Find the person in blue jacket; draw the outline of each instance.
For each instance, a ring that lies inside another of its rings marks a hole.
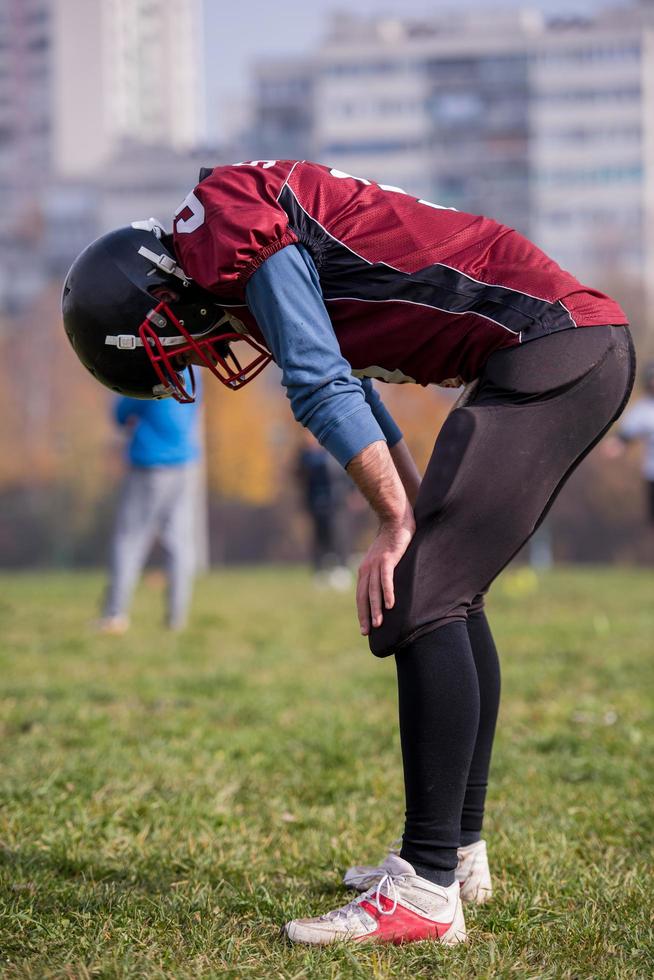
[[[183,628],[186,623],[196,565],[196,538],[194,526],[201,449],[200,426],[200,392],[196,391],[194,404],[180,404],[173,400],[152,401],[123,397],[117,399],[114,409],[115,422],[128,433],[127,450],[128,467],[118,502],[111,547],[110,578],[99,628],[104,633],[121,634],[129,628],[129,609],[134,589],[153,545],[158,540],[165,553],[167,581],[167,626],[175,631]]]

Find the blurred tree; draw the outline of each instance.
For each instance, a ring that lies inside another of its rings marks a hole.
[[[424,472],[432,452],[436,436],[460,392],[434,387],[424,388],[413,384],[399,385],[377,383],[378,390],[384,402],[402,430],[405,439],[412,452],[420,470]]]
[[[17,562],[23,552],[42,561],[65,560],[75,551],[71,543],[94,524],[97,504],[113,481],[115,470],[107,453],[109,434],[109,395],[82,370],[66,339],[60,324],[58,284],[44,292],[29,312],[8,322],[0,340],[0,490],[13,503],[14,547],[9,549]],[[38,527],[40,543],[33,536]]]
[[[285,445],[292,440],[292,429],[295,424],[282,397],[279,385],[270,383],[270,378],[260,378],[239,392],[232,392],[207,376],[206,383],[207,464],[210,492],[225,498],[259,506],[272,504],[278,493]]]
[[[0,561],[4,566],[100,561],[121,464],[121,447],[111,424],[111,395],[82,370],[63,333],[59,309],[60,285],[52,284],[24,316],[0,320]],[[303,554],[303,533],[292,469],[299,433],[274,367],[242,392],[233,393],[206,377],[208,465],[215,554],[230,560],[294,560]],[[566,487],[551,516],[556,557],[568,560],[643,560],[641,487],[635,460],[610,464],[594,453]],[[420,467],[424,469],[432,450],[434,439],[457,394],[440,389],[378,384],[380,393],[401,427]],[[654,354],[654,337],[646,332],[643,293],[636,284],[616,278],[602,285],[621,299],[633,321],[639,356]]]

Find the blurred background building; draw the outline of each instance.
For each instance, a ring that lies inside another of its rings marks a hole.
[[[0,306],[17,311],[39,291],[50,274],[60,275],[83,246],[100,233],[149,209],[167,214],[189,184],[194,152],[206,147],[206,87],[204,65],[203,0],[178,0],[174,5],[156,0],[0,0],[0,244],[4,253],[0,278]]]
[[[654,282],[654,239],[651,219],[654,189],[654,7],[651,2],[600,10],[595,17],[547,17],[537,9],[491,10],[446,9],[426,19],[370,18],[335,14],[314,59],[272,59],[257,67],[254,130],[257,155],[268,157],[299,156],[325,161],[347,172],[402,186],[407,192],[467,211],[492,215],[532,237],[563,265],[591,280],[609,269],[637,280]]]
[[[175,0],[175,4],[138,0],[59,0],[53,6],[52,34],[54,49],[53,69],[55,130],[53,142],[55,171],[64,176],[83,176],[107,162],[117,146],[133,142],[185,151],[204,142],[206,133],[202,0]]]
[[[107,396],[81,372],[66,348],[59,319],[59,284],[71,261],[90,240],[111,227],[151,215],[166,221],[197,178],[199,166],[256,158],[311,158],[442,204],[490,215],[528,234],[563,265],[620,300],[631,318],[641,353],[654,354],[654,0],[458,0],[360,0],[356,14],[334,12],[328,0],[284,2],[281,18],[264,3],[226,9],[207,0],[0,0],[0,520],[0,563],[98,562],[118,466],[112,455]],[[295,428],[273,371],[237,398],[207,385],[208,455],[213,555],[226,560],[297,557],[300,537],[285,474],[297,447]],[[635,460],[633,492],[628,470],[601,469],[590,459],[563,496],[553,515],[555,554],[565,558],[637,558],[640,514]],[[441,391],[384,391],[419,458],[424,460],[450,401]]]

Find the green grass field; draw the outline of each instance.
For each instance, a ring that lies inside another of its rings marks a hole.
[[[272,569],[213,574],[199,584],[192,627],[181,637],[160,629],[161,595],[152,585],[141,588],[134,613],[136,626],[125,638],[97,638],[88,628],[102,584],[99,575],[4,576],[0,581],[2,769],[0,775],[0,968],[5,978],[175,977],[332,978],[649,978],[654,976],[654,905],[652,877],[654,576],[646,571],[558,571],[536,582],[528,571],[509,571],[497,585],[489,607],[504,665],[504,694],[486,827],[497,893],[491,905],[467,912],[470,945],[446,950],[429,943],[397,948],[292,949],[279,938],[280,923],[299,914],[320,913],[347,899],[339,878],[350,862],[377,861],[401,828],[402,802],[393,661],[375,661],[358,635],[352,597],[316,591],[305,571]]]

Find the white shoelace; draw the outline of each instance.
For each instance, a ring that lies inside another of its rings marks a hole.
[[[374,895],[375,899],[375,905],[381,915],[392,915],[396,910],[398,903],[398,893],[394,878],[390,873],[385,873],[376,886]],[[380,898],[383,893],[382,890],[385,885],[389,893],[386,897],[392,900],[392,907],[389,909],[384,909],[381,904]],[[367,896],[368,892],[364,894]]]
[[[362,906],[362,901],[371,900],[381,915],[391,915],[396,911],[399,899],[394,877],[386,872],[382,876],[376,887],[372,887],[366,892],[343,907],[325,915],[323,919],[334,919],[347,918],[352,912],[357,915],[368,914]],[[391,908],[385,909],[381,902],[384,887],[388,888],[386,897],[391,900],[392,904]]]

